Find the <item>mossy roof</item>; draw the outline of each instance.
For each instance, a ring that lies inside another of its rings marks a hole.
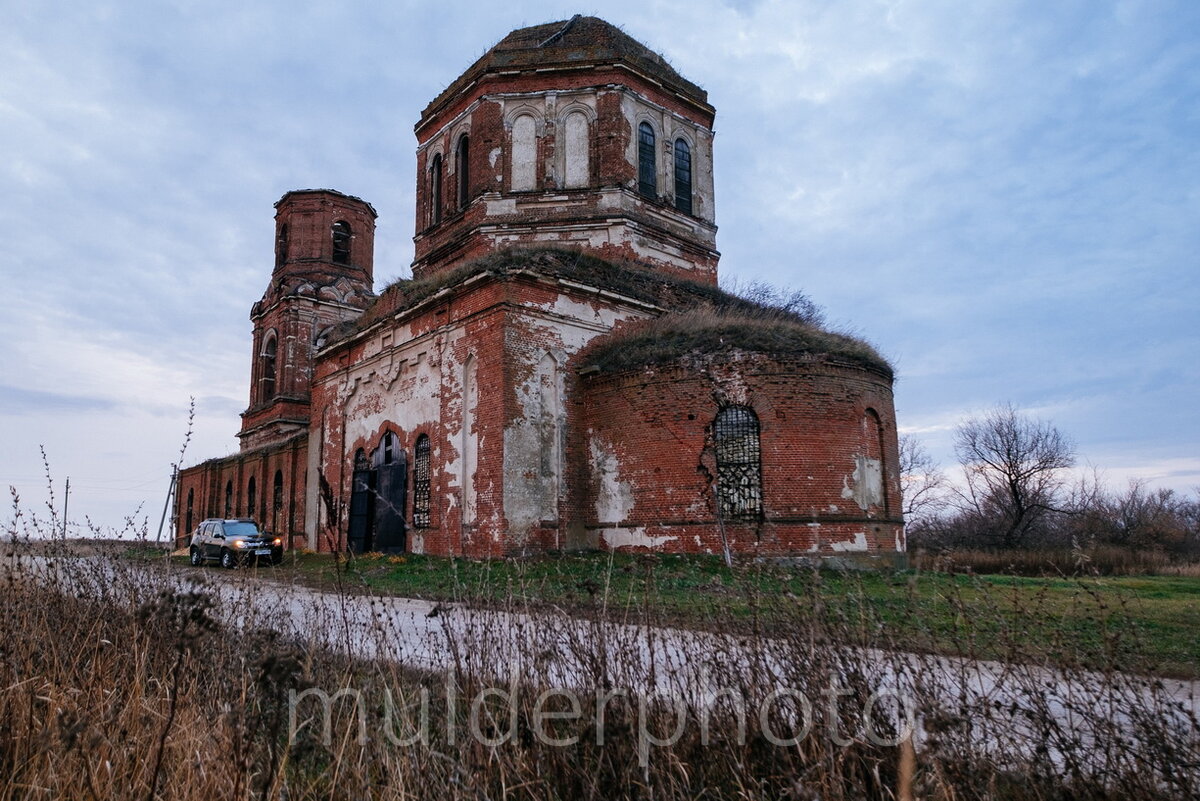
[[[662,364],[693,353],[719,353],[737,350],[759,352],[778,357],[805,354],[824,354],[892,375],[892,367],[871,345],[854,336],[832,331],[797,314],[743,298],[711,285],[676,277],[637,264],[612,262],[582,252],[555,248],[505,249],[421,279],[401,279],[388,286],[362,316],[333,336],[340,340],[367,329],[386,318],[413,308],[436,294],[484,274],[500,278],[526,273],[569,281],[630,298],[661,309],[663,316],[611,335],[591,348],[585,361],[609,372],[650,364]]]

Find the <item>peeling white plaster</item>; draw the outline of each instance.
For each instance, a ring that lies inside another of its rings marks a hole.
[[[600,529],[600,536],[602,543],[608,548],[634,547],[657,548],[678,538],[674,536],[647,536],[645,527],[623,528],[615,527]]]
[[[837,552],[864,552],[868,550],[868,544],[865,532],[858,532],[854,534],[853,539],[848,541],[831,543],[830,549]]]
[[[847,500],[853,500],[864,512],[871,506],[881,506],[883,497],[882,464],[881,460],[871,459],[859,454],[854,455],[855,467],[851,476],[843,476],[843,488],[840,496]]]
[[[630,484],[620,480],[618,459],[614,453],[605,448],[598,438],[592,437],[589,444],[593,477],[598,486],[596,494],[595,508],[596,518],[600,522],[615,523],[623,522],[634,508],[632,488]]]

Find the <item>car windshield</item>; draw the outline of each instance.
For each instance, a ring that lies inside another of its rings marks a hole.
[[[251,522],[238,522],[234,523],[226,523],[224,528],[226,536],[258,536],[259,532],[255,524]]]

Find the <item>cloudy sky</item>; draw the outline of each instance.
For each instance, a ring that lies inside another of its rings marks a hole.
[[[149,518],[153,536],[194,396],[197,412],[185,464],[231,452],[248,395],[250,304],[261,296],[272,266],[273,202],[290,189],[328,187],[363,197],[377,208],[376,286],[407,274],[412,253],[415,121],[426,103],[510,29],[590,12],[602,15],[668,58],[681,73],[705,88],[717,110],[717,209],[722,280],[763,281],[808,291],[833,319],[873,341],[897,365],[896,405],[902,429],[914,433],[944,462],[952,461],[951,430],[958,419],[1006,400],[1053,421],[1075,438],[1081,460],[1102,468],[1115,485],[1137,475],[1180,490],[1200,485],[1200,6],[1193,0],[990,2],[986,0],[640,0],[583,8],[556,2],[486,3],[169,0],[5,0],[0,38],[0,224],[13,235],[0,251],[0,485],[13,485],[29,508],[45,507],[44,445],[61,503],[62,481],[71,476],[70,519],[120,527],[126,514]]]

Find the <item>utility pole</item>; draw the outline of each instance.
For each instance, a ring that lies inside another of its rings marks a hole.
[[[67,514],[69,495],[70,482],[69,477],[66,477],[64,493],[64,500],[62,516],[62,535],[65,540],[67,534]]]
[[[173,464],[170,484],[165,501],[156,539],[156,544],[160,544],[166,516],[176,484],[178,472],[178,466]]]

